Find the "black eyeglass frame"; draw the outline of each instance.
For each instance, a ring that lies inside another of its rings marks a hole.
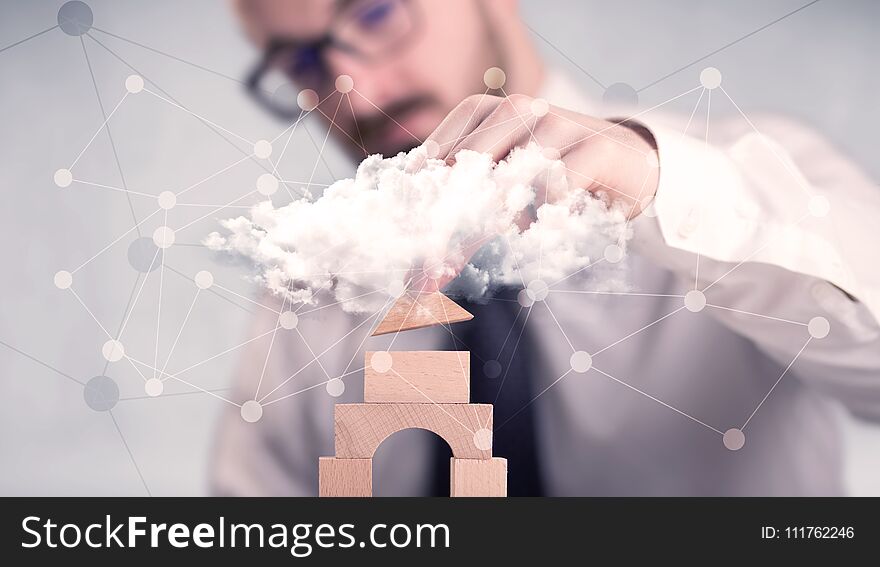
[[[305,42],[296,39],[276,38],[271,39],[258,62],[245,78],[245,86],[250,96],[260,104],[264,109],[280,118],[287,120],[297,118],[300,109],[287,110],[272,100],[273,94],[260,87],[260,83],[273,66],[275,58],[283,49],[309,47],[317,50],[322,60],[327,49],[334,48],[359,59],[367,64],[374,64],[390,53],[397,52],[402,45],[409,42],[422,27],[422,13],[411,0],[395,0],[408,10],[412,24],[409,30],[398,39],[384,48],[381,54],[368,54],[354,46],[335,37],[333,30],[344,13],[337,14],[330,23],[329,31],[317,40]]]

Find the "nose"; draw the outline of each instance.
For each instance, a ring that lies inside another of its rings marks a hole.
[[[395,98],[395,92],[400,86],[394,78],[395,73],[392,65],[387,62],[379,61],[368,63],[354,55],[336,50],[332,53],[328,53],[326,62],[330,77],[334,82],[339,75],[349,75],[353,82],[353,88],[349,95],[349,99],[356,115],[372,114],[377,112],[376,107],[383,108]]]

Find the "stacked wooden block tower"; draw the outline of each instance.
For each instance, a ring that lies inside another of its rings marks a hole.
[[[442,437],[452,448],[450,496],[506,496],[507,474],[507,459],[492,457],[492,405],[469,403],[470,371],[470,351],[378,351],[365,353],[364,403],[335,405],[335,456],[319,458],[319,495],[323,497],[372,496],[372,457],[383,440],[397,431],[412,428],[428,429]],[[436,325],[445,325],[468,320],[474,317],[440,292],[426,294],[404,295],[394,303],[374,332],[374,336]]]

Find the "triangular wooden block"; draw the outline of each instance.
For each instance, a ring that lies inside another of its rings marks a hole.
[[[411,294],[404,294],[395,302],[372,334],[374,336],[438,325],[443,325],[470,320],[474,316],[465,310],[440,292]]]

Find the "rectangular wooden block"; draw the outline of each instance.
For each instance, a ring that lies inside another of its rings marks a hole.
[[[492,406],[488,404],[375,403],[356,403],[352,404],[336,404],[335,409],[335,455],[341,458],[372,458],[377,448],[388,436],[403,429],[420,428],[432,431],[444,439],[451,446],[453,457],[469,459],[491,459]]]
[[[364,401],[368,403],[410,402],[421,403],[427,402],[444,403],[469,403],[470,351],[389,351],[392,363],[391,369],[383,373],[376,371],[370,362],[374,353],[368,351],[365,356]]]
[[[319,497],[372,497],[372,459],[346,459],[330,457],[319,457]]]
[[[482,460],[451,458],[451,480],[450,495],[454,497],[507,497],[507,459],[494,457],[490,459]]]

